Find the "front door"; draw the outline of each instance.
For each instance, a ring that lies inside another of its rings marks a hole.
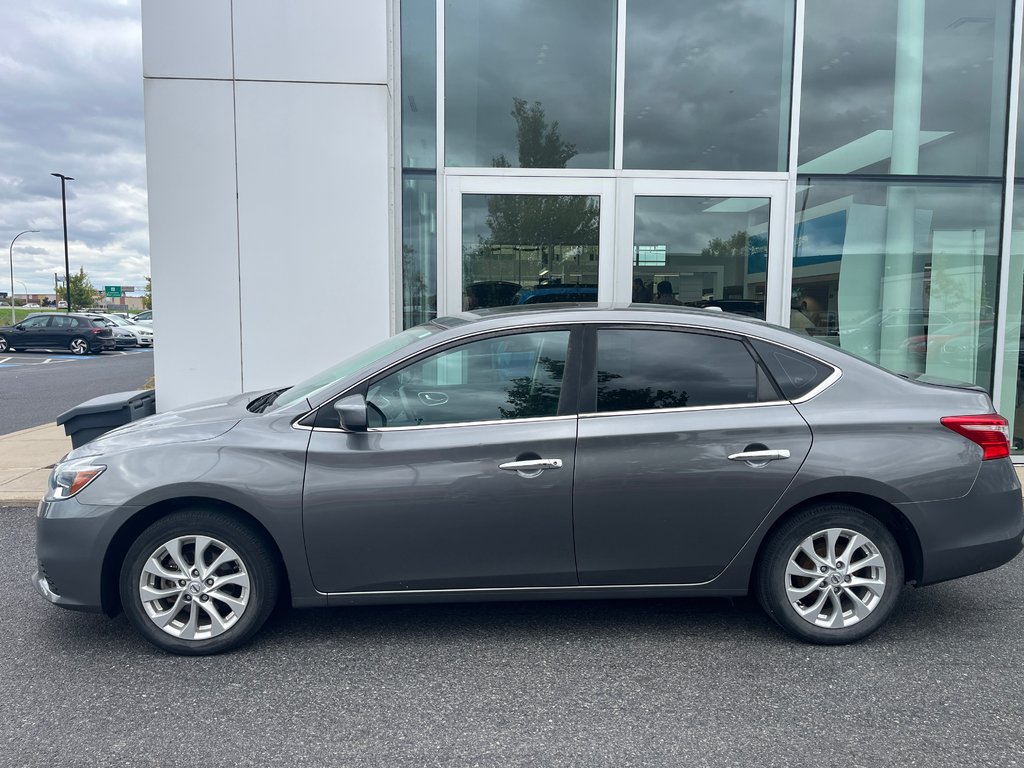
[[[11,334],[9,341],[11,347],[42,347],[51,346],[53,341],[53,333],[49,327],[50,316],[44,315],[39,315],[28,318],[17,326],[18,330]]]
[[[434,590],[576,585],[572,528],[572,495],[577,419],[561,382],[577,380],[566,372],[571,331],[564,327],[483,338],[437,352],[392,371],[367,386],[364,392],[372,415],[371,428],[365,433],[348,433],[336,428],[314,428],[309,445],[303,496],[303,524],[310,569],[317,589],[326,592]]]

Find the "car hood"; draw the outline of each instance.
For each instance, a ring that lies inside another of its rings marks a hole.
[[[102,455],[172,443],[199,442],[214,439],[228,432],[244,418],[258,416],[246,410],[246,405],[262,392],[254,392],[216,400],[207,401],[140,419],[106,433],[71,452],[66,459],[72,459]]]

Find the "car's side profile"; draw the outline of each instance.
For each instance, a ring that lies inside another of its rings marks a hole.
[[[12,326],[0,327],[0,353],[21,349],[44,348],[65,348],[75,355],[97,354],[115,348],[113,332],[107,323],[83,314],[47,313],[30,315],[20,322]]]
[[[1021,551],[1024,526],[1020,487],[1009,459],[1006,424],[979,388],[943,386],[898,377],[808,337],[722,313],[651,306],[527,309],[468,314],[420,325],[287,390],[256,393],[149,417],[78,448],[55,468],[37,519],[38,591],[64,608],[125,613],[143,635],[169,652],[206,655],[234,647],[257,631],[280,596],[298,607],[397,602],[755,594],[767,613],[791,634],[814,643],[844,643],[864,638],[885,622],[905,583],[924,585],[997,567]]]

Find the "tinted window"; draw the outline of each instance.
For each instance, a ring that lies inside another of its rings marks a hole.
[[[600,330],[597,336],[597,410],[601,412],[739,404],[758,401],[758,367],[741,340],[684,332],[637,330]]]
[[[568,347],[569,331],[551,331],[498,337],[474,342],[438,354],[412,364],[370,386],[367,399],[371,407],[371,426],[410,426],[556,416]]]
[[[76,327],[78,324],[76,318],[66,317],[68,316],[54,315],[51,321],[51,327],[58,328],[69,328]]]
[[[833,373],[833,368],[796,352],[765,342],[751,339],[752,344],[775,379],[786,398],[796,399],[805,395],[819,385]]]
[[[48,316],[34,316],[26,319],[22,324],[24,328],[31,329],[37,329],[45,327],[49,318]]]

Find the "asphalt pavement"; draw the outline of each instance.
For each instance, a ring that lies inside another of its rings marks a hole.
[[[31,351],[0,354],[0,435],[52,422],[64,411],[84,401],[103,394],[141,389],[153,374],[153,349],[134,349],[78,357],[63,351]]]
[[[906,593],[889,623],[865,643],[837,648],[807,646],[785,638],[748,599],[539,602],[304,610],[276,615],[253,643],[230,655],[193,659],[168,656],[145,644],[123,620],[57,610],[31,591],[27,581],[34,568],[32,508],[0,507],[0,701],[0,766],[262,766],[770,766],[1024,766],[1024,700],[1021,696],[1021,660],[1024,656],[1024,557],[994,572]]]

